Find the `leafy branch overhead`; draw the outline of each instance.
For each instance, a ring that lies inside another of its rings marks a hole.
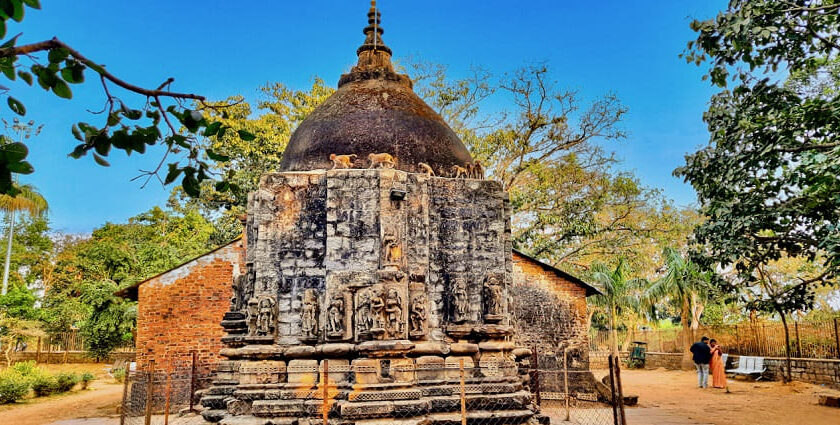
[[[218,111],[223,117],[229,104],[208,103],[204,96],[170,90],[174,79],[170,77],[154,89],[141,87],[122,80],[97,63],[57,38],[23,45],[17,44],[21,34],[17,34],[0,44],[0,72],[10,81],[21,81],[29,86],[37,86],[61,98],[72,99],[72,85],[85,83],[85,76],[93,73],[102,87],[105,98],[105,106],[98,114],[104,116],[103,122],[96,124],[81,121],[71,128],[72,136],[79,142],[69,155],[74,158],[80,158],[90,153],[96,163],[103,166],[109,166],[108,158],[112,148],[123,150],[128,156],[133,152],[145,155],[147,147],[161,144],[164,148],[161,160],[153,170],[141,170],[140,178],[145,178],[144,186],[154,177],[164,184],[169,184],[179,179],[186,193],[194,197],[199,195],[201,181],[215,181],[218,191],[230,190],[231,186],[226,177],[212,171],[210,161],[226,161],[225,157],[200,143],[202,137],[220,137],[229,132],[244,140],[253,140],[256,136],[245,130],[235,130],[219,121],[209,122],[205,117],[205,110]],[[19,142],[0,146],[0,194],[13,191],[12,174],[29,174],[35,170],[25,159],[28,153],[27,147]],[[8,21],[22,22],[25,8],[40,9],[39,0],[0,0],[0,39],[5,39]],[[23,116],[27,112],[24,104],[10,94],[12,89],[0,85],[0,91],[6,98],[6,103],[13,113]],[[140,98],[130,101],[113,93],[114,86]],[[46,62],[36,55],[46,51]],[[166,174],[162,179],[160,173],[165,170]]]

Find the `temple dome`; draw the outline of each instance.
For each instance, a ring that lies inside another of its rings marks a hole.
[[[412,172],[422,172],[417,163],[426,163],[439,173],[448,172],[453,165],[465,166],[473,161],[469,152],[455,133],[434,110],[415,94],[408,76],[395,73],[391,61],[391,50],[381,42],[380,14],[372,7],[368,14],[369,26],[365,28],[366,41],[358,50],[359,62],[351,71],[340,78],[337,91],[307,117],[292,134],[280,165],[280,171],[300,171],[331,168],[330,154],[344,155],[357,154],[354,167],[367,167],[367,155],[374,153],[389,153],[397,159],[396,169]]]

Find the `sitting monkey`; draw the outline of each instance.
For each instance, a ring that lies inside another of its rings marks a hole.
[[[396,161],[394,157],[387,153],[381,153],[377,154],[369,154],[368,157],[370,164],[369,169],[377,166],[380,168],[392,168],[396,165]]]
[[[469,176],[468,171],[466,168],[456,165],[452,165],[451,169],[454,174],[454,178],[466,178]]]
[[[421,162],[417,164],[425,173],[427,177],[431,177],[435,176],[435,173],[431,166],[425,163]]]
[[[330,154],[329,158],[333,163],[332,169],[341,168],[351,168],[353,164],[353,159],[358,156],[354,154],[346,155],[342,155]]]
[[[475,160],[473,164],[470,165],[471,177],[475,179],[484,179],[484,171],[483,167],[479,161]]]

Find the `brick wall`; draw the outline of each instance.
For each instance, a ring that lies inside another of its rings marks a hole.
[[[555,317],[551,319],[546,317],[546,324],[521,315],[514,311],[515,316],[519,319],[515,324],[517,328],[517,337],[521,343],[529,346],[537,344],[542,352],[548,353],[556,350],[558,346],[564,344],[570,347],[570,363],[573,367],[585,369],[589,368],[589,347],[586,296],[586,288],[567,279],[537,262],[514,252],[513,257],[513,278],[515,287],[529,286],[546,291],[554,296],[559,310],[552,313]],[[534,308],[535,298],[528,299],[514,299],[514,309]],[[539,309],[532,312],[539,313]]]
[[[190,368],[192,350],[197,351],[197,373],[204,375],[212,372],[219,360],[223,330],[220,323],[225,312],[229,309],[232,292],[231,287],[233,276],[239,274],[244,262],[243,242],[238,240],[151,279],[140,285],[138,293],[138,310],[136,348],[138,367],[145,368],[150,360],[155,360],[155,370],[186,370]]]

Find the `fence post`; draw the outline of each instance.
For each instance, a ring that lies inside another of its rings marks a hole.
[[[464,361],[462,357],[459,361],[460,388],[461,419],[461,425],[467,425],[467,418],[465,396]]]
[[[329,398],[329,360],[325,358],[322,362],[323,366],[323,375],[322,373],[323,381],[322,383],[323,387],[323,402],[322,409],[323,425],[328,425],[329,406],[328,402]]]
[[[191,369],[190,382],[189,405],[189,412],[193,412],[194,406],[195,379],[196,371],[196,363],[197,353],[194,349],[191,352]]]
[[[40,363],[41,345],[41,337],[38,337],[37,340],[36,363]]]
[[[168,425],[168,422],[170,407],[171,383],[172,375],[171,369],[167,376],[166,391],[165,398],[164,421],[164,425]]]
[[[611,394],[612,398],[611,402],[613,413],[614,425],[619,425],[618,414],[618,406],[616,398],[616,391],[614,375],[614,355],[610,354],[608,357],[610,385]]]
[[[801,358],[802,356],[802,349],[800,335],[799,330],[798,321],[794,321],[795,329],[795,335],[797,342],[797,357]]]
[[[620,361],[617,356],[615,359],[615,367],[616,385],[618,392],[618,403],[621,416],[621,424],[626,425],[625,410],[624,405],[622,385],[620,375]]]
[[[564,353],[563,364],[564,374],[565,410],[566,415],[565,420],[566,422],[570,421],[570,417],[569,398],[570,398],[568,380],[568,363],[567,359],[568,347],[564,348]]]
[[[836,355],[839,360],[840,358],[840,326],[838,322],[840,318],[834,318],[834,325],[835,341]]]
[[[154,381],[153,377],[154,373],[154,360],[150,360],[149,365],[147,369],[147,380],[146,395],[145,418],[144,425],[151,425],[151,416],[154,399]]]
[[[532,354],[533,362],[532,364],[533,372],[532,378],[535,396],[537,406],[541,406],[540,374],[539,367],[539,362],[538,349],[535,343]]]
[[[120,425],[125,425],[126,408],[127,408],[126,404],[128,395],[128,390],[130,375],[130,368],[128,364],[126,364],[125,369],[123,394],[121,407],[120,412]]]

